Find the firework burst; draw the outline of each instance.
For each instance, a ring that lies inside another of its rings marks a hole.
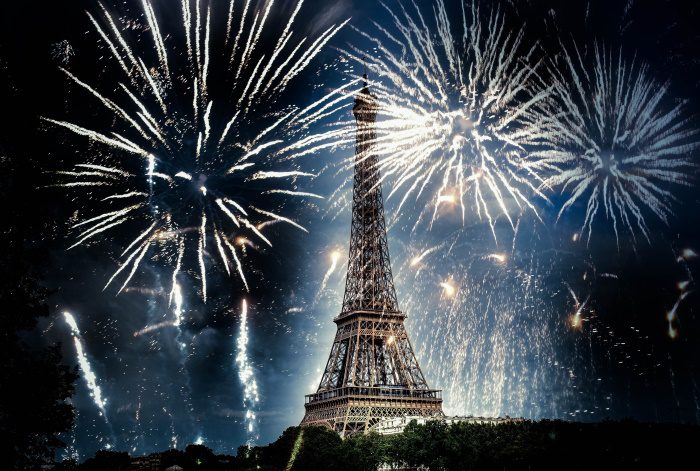
[[[88,14],[91,23],[108,50],[116,81],[106,94],[62,68],[69,80],[99,103],[111,121],[106,130],[73,122],[50,119],[45,121],[91,141],[94,145],[90,157],[68,170],[55,172],[58,182],[54,186],[80,191],[78,202],[90,202],[89,215],[72,224],[78,238],[72,247],[93,243],[116,230],[134,234],[119,255],[121,264],[106,285],[118,280],[120,293],[135,275],[144,259],[163,261],[173,267],[171,301],[175,294],[178,276],[188,263],[198,268],[203,301],[207,298],[207,266],[216,258],[228,274],[236,273],[247,290],[249,286],[244,273],[245,251],[235,240],[254,240],[269,247],[273,244],[261,229],[272,223],[288,224],[305,231],[304,227],[279,212],[286,198],[319,196],[297,190],[300,179],[313,175],[299,170],[294,162],[274,158],[279,146],[294,140],[295,122],[308,118],[315,105],[300,110],[279,104],[279,96],[345,23],[328,27],[315,38],[295,36],[293,26],[304,1],[299,1],[275,38],[264,31],[275,2],[230,2],[221,22],[216,21],[214,2],[183,0],[181,4],[181,26],[168,32],[162,27],[150,0],[142,0],[144,24],[117,18],[101,2],[99,15]],[[135,48],[136,44],[152,44],[152,49]],[[95,198],[101,210],[95,212]],[[273,45],[263,49],[262,42]]]
[[[580,232],[590,241],[595,220],[604,216],[611,223],[619,248],[620,230],[625,228],[636,243],[636,233],[640,232],[649,241],[650,235],[646,214],[650,212],[666,224],[671,215],[674,196],[666,187],[670,185],[689,185],[689,171],[694,168],[690,155],[699,145],[696,131],[688,127],[688,119],[683,116],[683,101],[669,106],[669,83],[659,83],[649,76],[648,67],[636,60],[626,62],[620,53],[616,55],[597,46],[593,50],[593,60],[590,68],[576,47],[572,53],[565,49],[562,55],[563,66],[550,69],[555,81],[554,102],[558,108],[553,110],[548,149],[540,154],[550,161],[559,170],[545,181],[545,186],[558,187],[569,193],[559,213],[559,217],[578,202],[585,204],[585,216]]]
[[[444,3],[439,0],[434,5],[434,16],[430,22],[415,2],[408,10],[401,5],[395,10],[385,5],[393,26],[387,27],[375,22],[376,33],[357,32],[375,49],[370,55],[352,44],[343,52],[348,61],[371,70],[371,89],[377,100],[378,118],[373,142],[383,180],[389,183],[389,197],[400,197],[399,209],[412,198],[420,204],[414,228],[424,219],[432,226],[443,206],[460,208],[462,223],[468,206],[489,223],[494,239],[496,218],[504,215],[513,226],[513,215],[524,210],[538,211],[531,200],[534,195],[545,196],[540,190],[545,161],[529,158],[525,149],[542,141],[540,103],[548,97],[550,91],[540,83],[535,58],[536,45],[525,46],[522,32],[510,34],[504,25],[504,15],[496,11],[484,18],[476,7],[462,6],[462,24],[453,25]],[[319,144],[354,142],[352,122],[346,122],[346,133],[334,129],[318,137]]]

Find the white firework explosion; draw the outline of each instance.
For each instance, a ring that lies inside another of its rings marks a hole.
[[[580,230],[590,242],[595,220],[604,217],[611,223],[619,247],[621,229],[625,229],[632,237],[634,244],[639,231],[648,242],[651,236],[646,213],[652,214],[667,224],[672,213],[672,203],[676,199],[667,186],[690,184],[690,171],[695,168],[691,153],[698,148],[697,131],[688,126],[689,121],[683,112],[684,102],[670,103],[668,82],[660,83],[650,77],[648,67],[637,60],[625,61],[620,53],[614,54],[597,45],[593,48],[591,61],[586,61],[576,46],[571,53],[566,49],[551,70],[555,84],[547,144],[546,149],[536,154],[550,162],[558,170],[545,181],[545,185],[568,192],[558,217],[579,202],[585,204],[585,216]]]
[[[366,67],[374,80],[370,85],[371,92],[376,95],[378,115],[373,142],[383,180],[389,183],[389,198],[395,194],[401,197],[398,210],[411,198],[420,201],[429,200],[418,213],[413,229],[429,215],[431,225],[438,216],[441,205],[458,205],[464,223],[467,206],[473,207],[479,217],[487,220],[495,237],[495,219],[504,215],[513,227],[513,215],[529,209],[538,212],[531,198],[545,196],[540,190],[546,161],[529,158],[526,148],[542,143],[540,104],[550,93],[537,75],[536,45],[525,46],[522,32],[509,32],[504,24],[504,15],[497,11],[483,17],[475,6],[461,6],[461,24],[453,25],[443,0],[437,0],[433,7],[434,17],[429,25],[415,1],[408,10],[400,4],[397,11],[384,5],[394,23],[389,28],[375,22],[376,33],[357,32],[374,47],[370,55],[352,44],[344,52],[349,61]],[[334,129],[318,137],[321,144],[354,142],[352,122],[345,122],[346,133]]]
[[[110,113],[106,132],[74,122],[45,119],[95,144],[88,158],[67,171],[54,172],[62,181],[54,185],[79,191],[78,200],[88,206],[89,215],[72,225],[78,233],[74,247],[95,242],[111,231],[135,233],[120,255],[121,264],[107,284],[121,276],[121,291],[127,286],[144,259],[163,261],[173,267],[171,302],[180,272],[188,262],[198,267],[203,300],[207,297],[207,264],[217,257],[227,273],[237,272],[247,290],[248,286],[244,273],[244,248],[252,240],[271,247],[272,243],[261,231],[269,223],[286,223],[305,231],[304,227],[277,211],[287,197],[319,197],[297,189],[299,178],[313,176],[298,169],[292,161],[275,158],[280,146],[294,141],[300,119],[311,124],[316,107],[322,105],[326,97],[302,110],[278,104],[280,95],[346,22],[328,27],[315,38],[297,36],[292,28],[304,1],[299,1],[279,32],[271,39],[265,29],[275,2],[227,2],[227,12],[218,23],[214,13],[223,4],[202,0],[181,0],[182,24],[165,33],[150,0],[142,0],[144,22],[117,18],[100,2],[100,15],[87,15],[108,50],[111,63],[117,70],[106,69],[115,80],[105,94],[63,68],[68,78]],[[153,48],[137,49],[136,44],[152,44]],[[94,198],[101,209],[96,212]]]

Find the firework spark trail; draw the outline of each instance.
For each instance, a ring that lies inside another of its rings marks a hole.
[[[691,270],[688,261],[697,257],[696,251],[686,247],[676,258],[676,262],[682,266],[684,270],[686,279],[677,283],[677,287],[679,291],[678,297],[669,311],[667,312],[665,317],[668,324],[668,329],[667,334],[669,338],[674,339],[678,337],[678,328],[679,320],[677,311],[683,302],[694,290],[694,278]]]
[[[443,289],[444,295],[447,298],[454,298],[458,292],[458,288],[455,284],[451,277],[446,281],[439,282],[439,286]]]
[[[696,130],[688,128],[688,120],[683,113],[683,102],[667,107],[669,83],[659,83],[649,76],[648,67],[636,60],[624,61],[621,52],[616,55],[596,45],[593,51],[593,60],[587,62],[574,45],[573,53],[563,46],[563,65],[549,67],[555,80],[553,107],[545,127],[548,129],[545,150],[535,153],[558,171],[544,181],[543,186],[558,188],[569,193],[559,213],[559,217],[579,201],[585,204],[585,216],[580,230],[590,243],[594,221],[603,217],[610,221],[619,248],[621,228],[627,229],[636,244],[636,233],[640,232],[649,242],[650,230],[645,213],[650,212],[666,224],[672,214],[672,203],[677,199],[666,187],[670,185],[690,185],[689,171],[694,168],[690,154],[700,146]]]
[[[138,337],[155,331],[168,326],[173,326],[175,325],[173,321],[163,321],[158,323],[154,324],[147,325],[147,326],[139,330],[134,332],[133,336]]]
[[[485,256],[486,260],[487,259],[495,261],[497,264],[505,264],[507,261],[507,257],[505,254],[501,253],[493,253]]]
[[[564,283],[568,290],[570,295],[574,302],[574,307],[575,311],[571,315],[569,319],[570,326],[574,329],[580,330],[582,327],[584,319],[582,317],[583,310],[585,309],[589,301],[589,296],[582,302],[580,302],[578,297],[572,287],[568,283]]]
[[[315,175],[299,170],[294,157],[280,158],[279,149],[302,140],[304,129],[324,117],[316,112],[338,96],[334,90],[303,109],[278,106],[276,100],[348,21],[329,26],[316,37],[299,37],[293,29],[304,1],[299,1],[279,32],[270,51],[263,50],[261,38],[274,11],[274,2],[247,1],[241,10],[230,0],[224,22],[220,25],[208,1],[181,0],[183,36],[176,27],[166,31],[151,0],[141,0],[145,27],[137,33],[126,27],[122,28],[104,4],[99,4],[100,14],[87,14],[122,77],[117,79],[112,92],[105,93],[62,68],[70,82],[96,100],[114,126],[105,132],[70,121],[45,118],[46,123],[98,144],[100,151],[70,169],[55,172],[60,182],[49,186],[102,191],[102,207],[96,214],[94,208],[71,229],[80,231],[72,247],[88,245],[117,230],[137,231],[121,255],[121,264],[109,280],[107,286],[120,276],[121,292],[136,275],[143,260],[163,260],[173,264],[171,302],[179,273],[186,273],[184,264],[192,261],[191,253],[195,254],[202,300],[207,298],[207,273],[211,259],[217,258],[229,275],[238,276],[247,291],[244,249],[233,241],[239,238],[257,239],[272,247],[272,241],[259,230],[269,218],[305,231],[302,225],[279,212],[288,197],[321,198],[316,194],[299,189],[299,181]],[[208,80],[216,72],[227,82],[226,96],[216,95]],[[217,43],[219,25],[227,32],[223,47]],[[246,204],[255,201],[255,217]],[[180,103],[192,103],[192,107],[181,108]],[[181,45],[176,38],[185,36]]]
[[[335,271],[342,256],[341,252],[338,250],[333,250],[330,255],[331,263],[322,280],[318,291],[314,299],[313,306],[317,303],[321,295],[324,291],[331,276]]]
[[[525,149],[543,142],[541,105],[549,96],[550,90],[540,83],[534,45],[525,46],[522,31],[516,33],[505,30],[503,13],[495,12],[484,18],[474,5],[468,12],[463,8],[462,37],[455,37],[444,3],[440,0],[434,3],[434,26],[430,26],[416,3],[410,11],[400,5],[397,11],[385,5],[393,24],[387,28],[375,22],[376,35],[357,31],[376,51],[366,56],[359,47],[351,46],[343,52],[349,61],[368,68],[377,79],[368,84],[377,101],[378,118],[372,139],[382,179],[390,183],[388,197],[400,196],[397,213],[411,197],[418,202],[425,196],[429,203],[421,206],[414,227],[428,218],[431,226],[439,216],[442,205],[458,205],[464,223],[468,204],[473,207],[478,217],[488,220],[494,239],[496,218],[503,214],[513,226],[512,214],[526,209],[538,212],[531,199],[535,196],[545,198],[540,188],[548,167],[546,160],[532,157]],[[298,154],[326,148],[335,148],[354,143],[354,122],[336,118],[337,124],[330,130],[308,137]],[[345,90],[340,94],[351,95],[355,90]]]
[[[138,445],[143,448],[145,447],[145,432],[141,418],[142,402],[142,394],[144,394],[146,387],[144,383],[146,377],[142,374],[140,376],[139,392],[136,400],[137,404],[134,415],[135,425],[135,437],[132,441],[133,444],[131,452],[135,453]],[[140,373],[145,373],[145,368],[142,368]]]
[[[248,444],[251,445],[257,437],[255,429],[256,427],[256,418],[255,409],[259,400],[258,388],[253,369],[248,356],[248,343],[249,339],[247,322],[248,308],[245,298],[242,303],[239,332],[236,342],[236,364],[238,369],[239,379],[243,387],[243,404],[245,412],[245,421],[248,438]]]
[[[100,415],[104,420],[109,429],[112,439],[114,443],[114,433],[110,422],[108,418],[106,409],[107,399],[103,397],[101,389],[98,383],[98,379],[92,368],[91,364],[84,347],[82,336],[74,317],[69,311],[64,311],[63,314],[65,322],[70,328],[74,343],[78,362],[84,380],[88,389],[93,402],[98,409]],[[106,446],[110,447],[109,442]]]
[[[440,244],[429,248],[425,250],[418,255],[411,258],[410,265],[412,267],[418,266],[423,260],[427,256],[441,248],[444,244]]]
[[[174,419],[171,413],[164,407],[162,409],[165,414],[169,417],[170,421],[171,441],[170,448],[173,449],[177,449],[178,437],[176,432],[175,427]]]

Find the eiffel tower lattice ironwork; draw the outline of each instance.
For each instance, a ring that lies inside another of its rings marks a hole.
[[[377,157],[373,152],[377,107],[375,97],[370,93],[365,74],[365,86],[356,97],[353,110],[357,125],[351,232],[348,268],[342,311],[334,320],[338,329],[317,393],[306,396],[305,406],[306,412],[301,425],[319,425],[328,426],[343,436],[367,432],[382,419],[404,416],[443,417],[441,391],[429,388],[415,356],[404,325],[405,315],[399,310],[391,270]]]

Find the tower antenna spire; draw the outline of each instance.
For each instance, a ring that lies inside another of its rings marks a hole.
[[[364,87],[368,87],[368,73],[367,60],[366,56],[363,56],[363,68],[364,66],[363,81]]]

